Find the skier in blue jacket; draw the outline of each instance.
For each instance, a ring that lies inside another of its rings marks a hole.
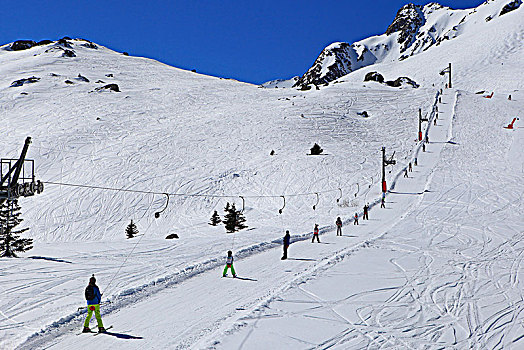
[[[85,320],[84,325],[83,332],[86,333],[91,332],[89,325],[90,320],[92,316],[93,311],[95,312],[95,316],[97,321],[99,333],[104,333],[106,331],[103,325],[100,313],[100,306],[102,294],[96,284],[96,280],[93,274],[89,281],[89,283],[85,290],[85,295],[87,302],[88,314]]]

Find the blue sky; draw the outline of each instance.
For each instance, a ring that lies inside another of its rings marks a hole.
[[[269,1],[259,0],[223,1],[179,0],[166,1],[152,0],[103,1],[95,0],[27,0],[19,1],[3,0],[2,7],[3,16],[0,22],[0,45],[20,39],[56,39],[66,36],[84,38],[118,51],[126,51],[133,55],[153,58],[174,66],[186,69],[195,69],[201,73],[255,83],[260,83],[277,78],[286,78],[304,74],[324,47],[335,41],[353,42],[370,36],[384,33],[400,7],[410,1],[391,0],[357,1],[326,0],[320,1]],[[453,8],[468,8],[478,6],[483,0],[457,0],[438,2]],[[421,5],[427,2],[414,2]]]

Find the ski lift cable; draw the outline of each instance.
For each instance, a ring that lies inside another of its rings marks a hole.
[[[105,288],[108,293],[110,291],[109,287],[112,283],[118,274],[129,258],[133,253],[138,245],[146,234],[144,232],[137,241],[133,247],[131,251],[126,257],[123,262],[118,269],[111,279],[109,283]],[[139,222],[145,217],[148,212],[147,210],[144,210],[144,214],[142,216],[138,221]],[[160,212],[163,212],[167,207],[167,202],[166,205],[162,211]],[[151,223],[148,228],[145,232],[147,232],[151,225]],[[156,218],[156,214],[155,212],[155,216]]]
[[[120,188],[116,188],[101,186],[88,185],[76,184],[60,182],[42,181],[42,183],[50,185],[54,185],[84,188],[123,192],[158,195],[174,196],[193,197],[225,198],[237,197],[248,198],[276,198],[284,196],[282,195],[231,195],[203,194],[191,193],[174,193],[151,191]],[[318,194],[322,194],[336,192],[340,190],[337,188],[323,191],[309,192],[289,194],[285,194],[285,196],[290,197],[306,196]]]

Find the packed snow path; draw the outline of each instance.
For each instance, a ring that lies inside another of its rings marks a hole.
[[[505,96],[492,101],[463,91],[458,94],[459,103],[453,114],[453,129],[449,123],[451,100],[449,92],[445,95],[443,112],[436,127],[430,130],[430,144],[426,153],[419,153],[419,166],[415,168],[412,179],[400,179],[393,194],[388,197],[395,207],[406,197],[416,197],[419,202],[406,213],[405,217],[380,239],[373,241],[368,249],[362,249],[327,271],[319,271],[313,280],[297,285],[238,321],[221,341],[218,348],[243,349],[272,348],[312,348],[349,349],[372,348],[417,349],[524,349],[524,286],[520,278],[524,271],[523,192],[520,182],[524,173],[524,137],[522,128],[510,131],[502,128],[510,115],[521,110],[522,102],[507,102]],[[442,149],[442,156],[435,168],[431,169],[430,182],[424,185],[420,180],[427,175],[429,165],[437,160],[437,155]],[[371,211],[371,218],[387,215],[386,211]]]
[[[387,195],[387,209],[379,209],[379,203],[375,203],[370,212],[370,220],[360,220],[360,225],[346,224],[343,237],[336,237],[332,230],[321,235],[322,244],[312,243],[308,240],[297,242],[291,245],[289,250],[290,260],[281,261],[281,246],[235,262],[235,267],[239,276],[247,279],[221,278],[222,265],[168,288],[150,297],[104,316],[104,324],[113,326],[118,336],[102,336],[93,338],[89,335],[75,336],[76,332],[82,327],[79,321],[67,326],[66,334],[55,338],[59,333],[55,332],[32,339],[23,346],[30,347],[45,342],[47,348],[70,349],[91,345],[106,347],[140,348],[145,345],[155,348],[201,348],[213,343],[224,331],[234,327],[237,320],[250,314],[261,305],[283,293],[287,289],[320,273],[339,260],[354,253],[360,248],[365,247],[385,233],[401,220],[420,200],[439,157],[440,151],[450,135],[451,117],[454,95],[449,91],[445,96],[449,101],[442,110],[439,126],[431,137],[436,139],[428,147],[427,152],[422,152],[419,143],[412,157],[418,157],[419,163],[406,179],[402,177],[403,172],[398,173],[394,183],[395,190]]]

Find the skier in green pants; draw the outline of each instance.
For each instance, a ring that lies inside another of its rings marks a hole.
[[[225,277],[229,268],[230,268],[234,278],[238,277],[237,276],[235,272],[235,270],[233,266],[233,258],[232,251],[228,251],[228,255],[226,261],[226,265],[223,271],[223,277]]]
[[[87,301],[88,314],[85,320],[84,324],[83,333],[91,332],[89,325],[90,320],[94,311],[98,326],[99,333],[103,333],[107,331],[104,328],[100,314],[100,310],[101,294],[96,282],[94,275],[93,274],[89,281],[89,285],[85,288],[85,297]]]

